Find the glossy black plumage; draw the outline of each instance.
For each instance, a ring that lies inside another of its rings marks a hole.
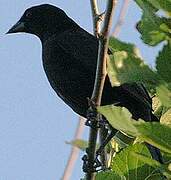
[[[38,36],[42,43],[42,52],[43,65],[48,79],[52,87],[55,91],[63,100],[67,104],[78,114],[86,117],[87,108],[88,108],[87,98],[90,98],[93,90],[95,76],[98,47],[98,40],[93,36],[80,27],[71,19],[66,15],[64,11],[52,5],[45,4],[43,5],[37,6],[27,9],[17,24],[10,29],[8,33],[25,32],[34,34]],[[105,83],[102,99],[102,105],[118,103],[116,105],[127,107],[131,113],[134,119],[142,118],[147,121],[156,121],[155,117],[152,113],[152,104],[151,99],[148,94],[143,85],[134,83],[121,85],[120,87],[112,87],[107,76]],[[159,157],[155,158],[160,161]]]

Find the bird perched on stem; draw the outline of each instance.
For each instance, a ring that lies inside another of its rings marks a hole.
[[[42,46],[42,52],[43,66],[49,81],[52,87],[58,95],[59,97],[77,113],[82,116],[86,117],[88,106],[87,98],[91,96],[93,90],[96,70],[98,47],[98,39],[83,29],[70,18],[66,14],[63,10],[54,6],[47,4],[32,7],[26,10],[20,19],[7,33],[15,33],[22,32],[34,34],[41,40]],[[118,87],[112,87],[107,76],[106,78],[102,98],[101,105],[116,104],[127,108],[132,113],[132,117],[136,120],[140,118],[149,121],[155,121],[158,119],[152,114],[151,99],[148,94],[143,85],[134,83],[132,84],[124,84]],[[149,144],[148,146],[153,158],[161,162],[162,162],[161,156],[159,150]]]

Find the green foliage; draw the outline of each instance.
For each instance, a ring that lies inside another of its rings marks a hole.
[[[157,87],[156,88],[156,94],[162,103],[165,107],[171,107],[171,88],[170,88],[166,85],[161,85]]]
[[[161,117],[160,122],[167,125],[171,125],[171,109],[169,109],[164,113],[163,114]]]
[[[151,15],[149,16],[152,16],[150,19],[148,15],[144,13],[142,17],[142,20],[137,24],[137,28],[140,33],[141,33],[142,37],[141,37],[144,42],[145,43],[152,46],[156,45],[161,42],[169,38],[171,30],[169,26],[169,20],[165,18],[161,18],[151,12]]]
[[[144,42],[149,45],[154,46],[165,40],[166,42],[156,58],[156,69],[153,69],[146,65],[141,57],[138,49],[133,44],[122,42],[115,38],[110,38],[109,47],[111,52],[110,57],[107,62],[107,72],[112,86],[118,86],[127,83],[143,83],[150,93],[155,96],[153,99],[153,107],[155,115],[161,120],[161,123],[157,122],[146,122],[142,120],[137,121],[133,120],[130,113],[126,108],[116,107],[112,105],[103,106],[97,108],[98,112],[104,115],[109,122],[118,132],[114,139],[119,144],[121,152],[113,154],[112,155],[111,171],[104,173],[102,177],[100,172],[98,173],[99,177],[107,179],[107,177],[114,173],[112,177],[118,175],[125,177],[126,179],[159,180],[167,178],[171,180],[171,172],[169,168],[170,166],[168,163],[163,165],[152,159],[148,150],[142,142],[146,142],[160,149],[163,153],[164,157],[167,157],[167,163],[171,156],[171,98],[171,39],[170,41],[171,34],[171,19],[167,17],[161,17],[157,15],[158,10],[168,11],[167,13],[171,14],[171,0],[164,1],[162,0],[135,0],[143,12],[142,19],[138,22],[137,27],[138,31],[141,33],[141,37]]]
[[[168,167],[168,164],[164,165],[159,163],[155,160],[152,159],[148,157],[143,154],[132,152],[132,155],[139,159],[141,161],[142,161],[152,167],[156,169],[156,170],[160,170],[160,172],[162,172],[164,176],[165,176],[169,179],[171,179],[171,172]],[[160,175],[157,171],[157,173],[153,174],[152,178],[153,177],[154,179],[154,175],[157,175],[158,177],[158,174],[161,179],[161,173]]]
[[[138,138],[147,142],[157,147],[165,152],[170,153],[171,153],[171,140],[170,136],[171,130],[171,126],[158,123],[159,122],[146,122],[142,120],[136,121],[131,118],[131,114],[126,108],[116,107],[112,105],[107,105],[109,106],[102,106],[98,108],[98,111],[105,116],[111,125],[116,129],[130,135],[134,137],[138,137]]]
[[[107,72],[112,86],[119,86],[125,83],[143,83],[150,93],[152,95],[156,95],[153,99],[153,107],[155,115],[161,120],[161,123],[155,122],[146,122],[142,120],[137,121],[133,120],[129,111],[125,108],[117,107],[110,105],[97,108],[99,113],[103,114],[109,122],[118,132],[114,139],[119,144],[121,152],[112,154],[112,162],[110,166],[112,168],[111,172],[118,175],[123,176],[127,179],[146,179],[150,180],[165,179],[165,177],[171,180],[171,172],[169,169],[169,164],[164,165],[152,159],[147,149],[142,142],[146,142],[160,149],[163,153],[164,157],[171,157],[171,101],[171,39],[170,41],[171,33],[171,19],[167,17],[158,17],[157,12],[161,7],[164,11],[168,10],[171,15],[170,7],[163,6],[163,1],[136,0],[137,3],[143,11],[142,19],[140,21],[137,26],[138,31],[141,33],[141,37],[144,42],[149,45],[154,46],[163,41],[167,41],[166,42],[156,58],[156,69],[153,69],[148,66],[141,57],[138,49],[133,44],[122,42],[115,38],[110,38],[109,45],[111,53],[107,62]],[[130,142],[127,140],[130,138]]]
[[[140,135],[138,136],[142,139],[150,144],[151,144],[157,147],[165,152],[170,153],[171,153],[171,140],[170,136],[171,130],[171,126],[167,126],[163,124],[161,124],[157,122],[150,122],[138,121],[140,122],[135,122],[133,123],[136,128],[137,128]]]
[[[84,140],[80,139],[76,139],[69,142],[66,142],[66,143],[76,147],[84,151],[85,151],[88,146],[88,142]]]
[[[121,149],[127,147],[129,145],[134,143],[135,138],[131,136],[126,135],[128,134],[123,133],[120,131],[118,131],[113,138],[116,143],[118,144]]]
[[[164,176],[171,179],[171,172],[168,168],[168,164],[164,165],[152,159],[150,154],[148,150],[144,144],[141,143],[144,141],[157,147],[161,150],[166,154],[171,156],[171,140],[170,136],[171,132],[171,124],[165,122],[165,118],[163,121],[163,125],[157,122],[146,122],[142,120],[136,121],[131,118],[131,115],[127,109],[120,107],[116,107],[112,105],[107,105],[109,106],[104,106],[98,107],[98,112],[104,115],[112,126],[116,129],[120,131],[125,134],[131,135],[131,136],[136,138],[134,145],[125,146],[123,150],[112,157],[112,162],[110,166],[113,172],[118,175],[123,176],[127,179],[135,179],[140,180],[149,179],[164,179]],[[164,113],[165,116],[168,111],[170,115],[170,109]]]
[[[169,18],[163,17],[159,17],[156,13],[156,8],[159,9],[161,5],[165,9],[166,5],[169,0],[161,0],[161,2],[160,3],[155,0],[135,0],[140,7],[141,9],[142,7],[143,13],[142,18],[140,22],[138,22],[137,27],[138,31],[141,33],[141,37],[144,42],[145,43],[149,45],[154,46],[163,41],[166,40],[170,39],[171,33],[171,19]],[[168,9],[169,10],[171,6],[171,3],[169,2],[167,7]]]
[[[140,119],[137,121],[133,120],[130,113],[126,108],[120,107],[116,107],[112,105],[102,106],[97,108],[98,112],[105,116],[113,128],[117,129],[118,132],[113,139],[114,145],[109,148],[113,153],[109,153],[111,161],[110,166],[111,170],[109,171],[97,173],[96,180],[108,179],[149,180],[154,180],[171,179],[171,164],[169,164],[171,157],[171,17],[171,0],[135,0],[135,1],[142,11],[142,15],[141,19],[137,24],[137,29],[141,35],[141,38],[143,42],[151,46],[155,46],[162,42],[163,42],[163,47],[157,55],[155,63],[155,68],[152,68],[145,64],[136,46],[130,43],[123,42],[113,37],[110,38],[109,44],[109,48],[111,52],[107,61],[107,71],[112,86],[119,86],[125,83],[143,83],[149,92],[151,96],[154,95],[152,99],[154,113],[160,120],[160,122],[146,122]],[[144,144],[144,142],[148,143],[160,149],[164,158],[164,165],[152,159],[149,151]],[[163,16],[159,15],[162,10]]]
[[[131,83],[133,82],[144,83],[146,86],[150,91],[154,91],[158,83],[159,85],[160,77],[156,72],[150,69],[148,65],[147,65],[138,57],[133,54],[128,53],[125,51],[118,51],[114,53],[113,54],[108,61],[108,64],[107,69],[108,73],[112,86],[116,86],[120,85],[124,83]]]
[[[110,47],[109,47],[113,54],[114,53],[120,51],[125,51],[130,54],[138,55],[138,50],[135,45],[134,45],[130,43],[126,43],[119,40],[113,37],[109,39],[109,41]]]
[[[141,161],[138,156],[134,156],[132,152],[140,153],[148,157],[150,157],[150,154],[148,150],[145,145],[136,143],[138,144],[129,146],[117,154],[113,159],[111,165],[112,170],[117,174],[125,176],[127,180],[128,179],[143,180],[147,178],[149,175],[153,173],[154,169],[145,162]]]
[[[112,53],[109,58],[107,62],[107,70],[109,77],[112,86],[118,86],[125,83],[131,83],[135,82],[139,83],[143,83],[152,95],[156,94],[159,99],[164,107],[171,107],[171,60],[170,62],[171,54],[171,50],[170,41],[165,45],[164,45],[163,49],[159,54],[156,59],[156,66],[157,72],[156,70],[151,68],[147,65],[144,63],[143,59],[139,56],[137,48],[133,45],[126,43],[120,42],[114,38],[112,38],[111,37],[109,46]]]
[[[167,43],[163,48],[161,52],[160,50],[158,57],[156,59],[156,68],[159,75],[160,73],[160,75],[167,83],[171,83],[171,46],[170,46],[171,44],[169,43]]]
[[[149,2],[153,5],[153,7],[157,8],[159,11],[161,9],[165,11],[171,12],[171,0],[146,0]]]
[[[127,179],[123,176],[121,176],[111,171],[106,171],[108,172],[101,172],[96,174],[95,180],[125,180]]]
[[[102,106],[97,108],[100,113],[104,115],[111,125],[116,129],[120,131],[122,131],[130,135],[135,136],[133,135],[138,135],[138,132],[136,128],[134,127],[133,122],[135,120],[132,120],[130,112],[125,108],[117,107],[116,107],[112,105],[107,105],[109,106]]]

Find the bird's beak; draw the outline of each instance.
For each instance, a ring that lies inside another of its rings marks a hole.
[[[18,21],[14,26],[13,25],[11,29],[9,29],[9,31],[5,34],[15,33],[20,32],[24,32],[25,30],[25,23],[23,22]]]

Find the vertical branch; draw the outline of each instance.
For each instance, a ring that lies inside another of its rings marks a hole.
[[[71,176],[74,166],[74,165],[79,154],[79,150],[78,148],[73,146],[68,160],[67,165],[64,172],[62,179],[63,180],[69,180]],[[83,117],[79,117],[79,120],[75,134],[74,139],[81,139],[81,137],[83,133],[84,128],[85,120]]]
[[[108,47],[109,34],[112,22],[112,16],[116,2],[115,0],[108,0],[105,16],[103,27],[100,33],[99,34],[99,46],[97,64],[96,75],[94,87],[92,95],[91,100],[95,106],[95,107],[100,105],[101,103],[102,92],[103,90],[106,74],[106,59]],[[88,160],[87,164],[88,168],[88,172],[86,174],[86,179],[89,180],[93,180],[94,178],[94,172],[93,174],[94,168],[94,164],[95,152],[97,136],[98,131],[97,128],[91,128],[90,130],[89,141],[89,145],[87,154]],[[97,1],[95,0],[91,0],[91,5],[95,7],[92,7],[92,12],[94,21],[94,28],[99,28],[99,26],[95,23],[98,23],[94,20],[98,17],[97,10]],[[97,115],[96,119],[94,120],[98,121],[99,116]],[[97,32],[100,30],[98,29],[93,31]],[[90,108],[94,109],[91,107],[90,107]],[[98,20],[99,22],[99,17]]]
[[[93,27],[94,35],[97,37],[100,31],[100,23],[99,12],[97,2],[97,0],[90,0],[92,13],[93,23]]]
[[[123,2],[120,13],[119,12],[119,16],[116,24],[113,30],[112,35],[112,36],[117,37],[121,29],[122,24],[123,25],[125,18],[128,7],[130,0],[123,0]]]

